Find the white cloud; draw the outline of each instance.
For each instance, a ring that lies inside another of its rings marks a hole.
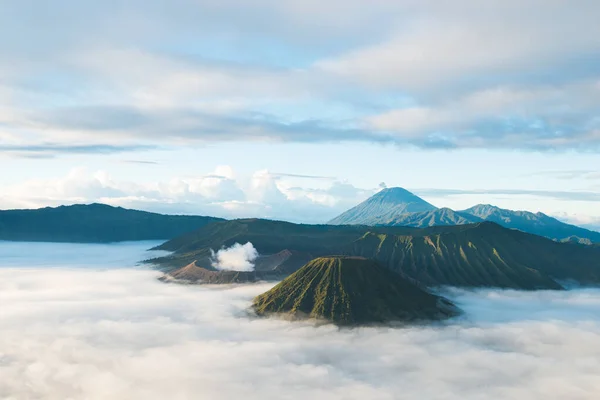
[[[387,40],[323,61],[319,65],[328,70],[358,78],[366,83],[388,87],[392,86],[405,90],[433,89],[444,94],[447,86],[477,87],[495,81],[500,84],[507,79],[516,80],[535,71],[549,72],[554,68],[563,69],[565,64],[581,62],[577,57],[586,54],[593,54],[600,49],[600,29],[594,21],[594,11],[598,11],[598,3],[586,0],[576,8],[557,1],[550,2],[537,0],[525,3],[517,1],[492,1],[483,6],[477,3],[459,0],[442,3],[427,1],[416,4],[412,2],[402,2],[403,6],[412,9],[411,18],[407,23],[394,26],[392,32]],[[561,70],[564,75],[581,73],[577,71]],[[576,25],[587,29],[573,29]],[[548,65],[551,59],[555,65]]]
[[[318,177],[314,179],[316,187],[312,187],[313,179],[305,177],[301,178],[306,187],[290,187],[290,182],[299,179],[281,174],[273,174],[266,170],[257,171],[249,177],[237,175],[230,166],[222,165],[210,173],[184,177],[176,177],[166,181],[132,182],[118,179],[105,171],[93,171],[79,167],[73,169],[64,177],[49,179],[37,179],[3,187],[3,195],[0,199],[0,208],[32,208],[54,205],[99,202],[113,205],[159,212],[210,215],[229,218],[260,217],[305,222],[323,223],[367,197],[375,191],[359,189],[349,184],[331,180],[324,181]]]
[[[517,142],[522,147],[538,148],[569,147],[578,146],[582,149],[595,146],[596,138],[592,130],[599,125],[594,113],[600,103],[600,91],[595,88],[592,81],[584,81],[561,86],[519,87],[500,87],[478,91],[437,104],[409,107],[388,111],[379,115],[368,117],[366,123],[371,128],[394,133],[398,137],[424,145],[430,140],[443,140],[450,146],[475,148],[492,146],[497,147],[514,148]]]
[[[5,268],[9,258],[0,257],[0,302],[3,306],[0,315],[0,398],[89,399],[184,399],[191,398],[230,399],[301,398],[324,399],[474,399],[481,400],[510,399],[592,400],[600,390],[600,322],[597,311],[600,306],[600,291],[593,289],[564,292],[456,291],[451,293],[467,313],[466,318],[439,325],[395,329],[375,328],[339,330],[331,326],[316,327],[309,323],[249,318],[246,312],[254,296],[270,288],[272,284],[217,288],[166,284],[156,281],[157,273],[141,269],[109,269],[130,264],[106,260],[104,268],[74,268],[98,252],[95,246],[77,245],[61,260],[49,256],[39,245],[19,244],[29,251],[13,251],[24,262],[44,259],[64,268]],[[13,244],[0,244],[0,254],[5,254]]]

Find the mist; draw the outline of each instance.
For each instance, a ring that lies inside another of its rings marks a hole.
[[[211,250],[212,254],[211,261],[214,268],[221,270],[246,271],[253,271],[255,267],[254,261],[255,261],[259,254],[250,241],[245,244],[236,243],[228,248],[222,248],[216,253]]]
[[[115,248],[122,256],[107,256],[103,264],[97,259],[94,266],[76,267],[101,251],[93,245],[74,245],[66,258],[48,256],[53,267],[21,267],[39,258],[38,251],[47,250],[43,245],[31,244],[18,261],[0,258],[0,398],[5,399],[43,398],[48,399],[237,399],[294,399],[298,398],[329,399],[594,399],[600,391],[600,290],[590,289],[561,292],[530,292],[487,290],[470,291],[451,289],[446,293],[466,312],[465,316],[442,324],[399,329],[385,328],[338,329],[330,325],[316,327],[312,323],[253,318],[248,309],[251,299],[274,285],[266,284],[215,287],[166,284],[157,281],[158,273],[116,259],[129,260],[134,254],[145,255],[139,246],[125,245]],[[0,254],[6,254],[12,244],[0,243]]]

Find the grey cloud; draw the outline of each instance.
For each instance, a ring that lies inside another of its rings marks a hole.
[[[157,146],[143,145],[110,145],[106,144],[84,145],[75,145],[53,144],[12,145],[0,144],[0,152],[11,154],[28,158],[50,158],[59,154],[106,154],[139,151],[155,149]]]
[[[115,137],[135,137],[150,143],[191,139],[215,141],[264,140],[299,142],[345,141],[383,142],[434,150],[474,148],[594,152],[600,151],[600,126],[597,120],[600,36],[595,17],[598,13],[598,2],[585,0],[576,7],[566,3],[542,1],[497,1],[484,8],[465,0],[456,0],[441,4],[431,1],[374,1],[366,10],[361,0],[323,2],[256,0],[241,4],[237,1],[135,1],[110,3],[60,0],[47,7],[36,7],[37,1],[7,1],[0,16],[0,35],[13,39],[0,44],[0,54],[11,62],[0,65],[0,80],[17,92],[25,86],[28,95],[11,96],[10,113],[33,110],[18,123],[0,121],[17,135],[22,128],[44,131],[54,141],[63,129],[80,136],[111,144]],[[418,127],[406,128],[406,118],[374,124],[366,122],[386,115],[387,110],[416,104],[432,112]],[[516,93],[520,101],[504,101],[498,109],[477,108],[481,102],[472,95],[501,89]],[[217,114],[185,108],[197,103],[236,103],[240,108]],[[144,110],[142,101],[166,103],[172,111]],[[284,98],[286,111],[259,112],[268,107],[276,109]],[[343,120],[324,110],[342,108]],[[82,104],[70,109],[60,106]],[[45,131],[50,126],[59,131]]]
[[[47,130],[80,132],[77,135],[93,137],[104,136],[108,140],[119,140],[135,138],[153,143],[167,143],[175,145],[182,142],[272,141],[314,143],[329,142],[360,141],[378,143],[392,143],[400,147],[411,146],[424,149],[439,150],[450,150],[464,148],[520,149],[530,151],[567,151],[594,152],[600,150],[600,134],[582,129],[578,124],[585,123],[588,117],[562,124],[559,115],[552,126],[535,125],[531,120],[492,118],[488,121],[480,121],[466,131],[458,131],[451,128],[430,132],[426,130],[419,133],[402,134],[383,128],[364,126],[352,121],[338,121],[311,119],[289,122],[277,115],[259,112],[239,111],[235,113],[217,113],[186,107],[158,109],[123,106],[105,107],[80,107],[56,109],[42,113],[30,112],[15,127],[20,128],[34,126],[40,133]],[[152,146],[138,146],[142,149]],[[97,153],[104,148],[99,146]]]
[[[48,257],[48,245],[1,243],[0,248],[0,300],[3,305],[0,342],[0,393],[3,397],[58,399],[70,398],[103,399],[183,399],[187,398],[234,399],[368,399],[381,400],[404,399],[489,400],[510,399],[588,400],[600,392],[600,322],[597,311],[600,306],[600,292],[596,289],[555,292],[524,292],[493,290],[467,291],[451,290],[447,292],[466,312],[466,317],[435,326],[341,330],[328,325],[317,327],[310,323],[251,318],[247,310],[254,296],[272,287],[272,283],[222,288],[170,285],[157,282],[157,272],[130,267],[143,252],[140,243],[114,246],[82,245],[53,245],[53,257]]]
[[[165,110],[125,107],[83,107],[56,109],[49,112],[28,114],[24,126],[34,124],[42,133],[45,129],[68,131],[85,131],[87,135],[96,137],[100,133],[104,132],[107,137],[122,138],[139,138],[172,143],[168,139],[204,142],[221,141],[267,140],[276,141],[307,142],[354,141],[391,142],[391,137],[352,127],[337,126],[330,121],[314,120],[306,120],[294,122],[286,122],[274,115],[252,112],[239,112],[234,115],[217,114],[189,108],[180,108]],[[97,148],[98,152],[112,148],[112,146],[91,146],[90,148]],[[84,147],[74,146],[74,150]],[[151,146],[138,146],[142,148]]]

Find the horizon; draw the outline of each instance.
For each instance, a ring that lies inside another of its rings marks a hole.
[[[595,111],[600,108],[600,31],[593,16],[600,13],[600,3],[586,0],[586,8],[540,0],[492,2],[486,7],[458,0],[441,4],[408,0],[395,2],[376,1],[366,11],[359,0],[314,2],[255,0],[241,4],[235,2],[139,1],[98,4],[61,0],[40,12],[35,2],[7,1],[0,19],[0,34],[13,40],[0,45],[0,72],[0,169],[11,172],[0,175],[0,209],[30,209],[77,203],[100,203],[167,214],[208,215],[226,218],[257,217],[312,223],[326,221],[368,198],[383,186],[403,187],[439,207],[462,210],[477,204],[492,204],[504,209],[540,212],[573,224],[600,229],[600,124]]]
[[[263,219],[298,224],[328,225],[330,220],[318,222],[312,222],[296,221],[288,219],[264,218],[253,216],[242,216],[231,218],[221,217],[213,215],[205,215],[182,213],[170,213],[168,212],[162,213],[140,208],[131,208],[120,206],[116,206],[104,203],[93,202],[91,203],[84,203],[62,204],[54,206],[47,206],[36,208],[8,209],[0,209],[0,211],[14,211],[41,210],[49,208],[54,209],[63,207],[82,206],[88,206],[99,205],[128,210],[155,213],[164,215],[181,216],[199,216],[221,218],[225,220]],[[508,210],[489,203],[479,203],[463,210],[458,210],[450,209],[456,212],[463,212],[468,209],[482,206],[496,208],[500,210],[519,212],[530,212],[536,214],[540,214],[552,217],[553,216],[538,212],[534,212],[527,210]],[[600,232],[600,225],[596,226],[592,224],[584,224],[578,225],[568,220],[564,220],[559,217],[553,217],[559,221],[581,227],[596,232]],[[400,189],[414,195],[413,191],[400,187],[388,187],[381,188],[371,196],[372,198],[376,194],[385,191]],[[481,221],[472,223],[492,223],[497,224],[496,222],[483,220]],[[443,206],[432,205],[437,209],[448,209],[450,208]],[[353,206],[343,211],[349,211]],[[356,206],[363,203],[361,203],[354,205]]]

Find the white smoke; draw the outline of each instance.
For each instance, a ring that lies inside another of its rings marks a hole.
[[[247,271],[254,271],[254,262],[259,255],[257,250],[256,250],[251,242],[248,242],[242,246],[240,243],[236,243],[228,248],[223,248],[217,252],[211,251],[212,255],[211,260],[213,267],[220,270]]]

